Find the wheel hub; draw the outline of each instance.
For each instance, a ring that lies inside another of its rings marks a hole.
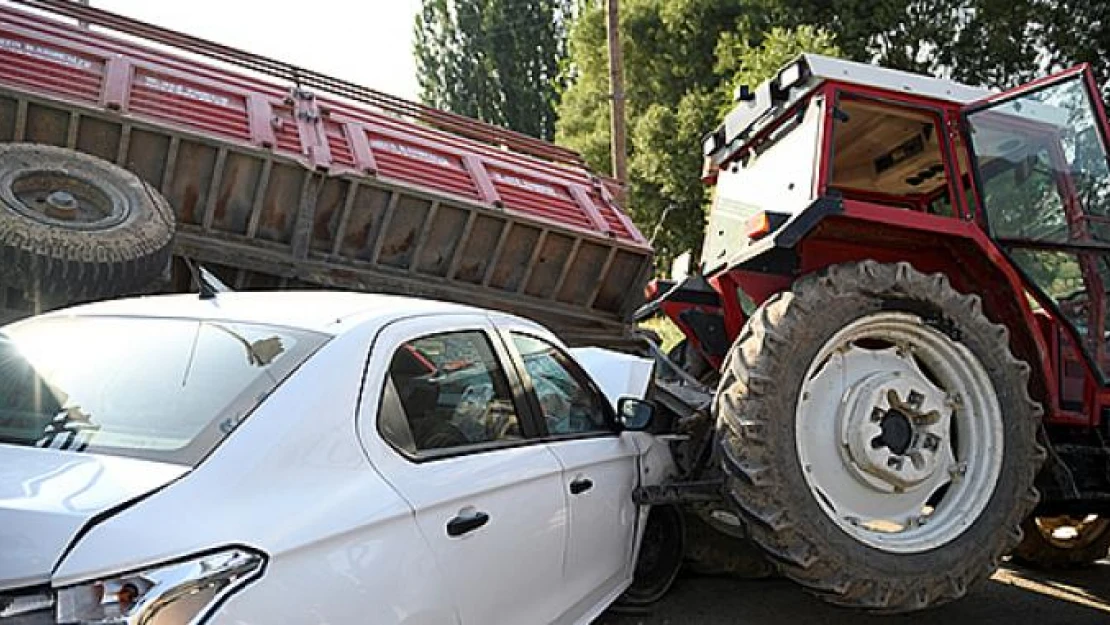
[[[796,443],[804,476],[819,505],[845,532],[871,547],[895,553],[922,552],[954,539],[975,520],[989,500],[999,474],[1002,455],[1001,414],[985,369],[965,347],[912,314],[885,312],[858,319],[829,339],[818,351],[802,385],[795,418]]]
[[[888,366],[892,369],[867,376],[848,388],[848,401],[842,404],[839,417],[842,440],[845,444],[848,463],[857,478],[870,487],[881,492],[905,492],[933,480],[941,472],[948,436],[947,417],[951,412],[947,396],[920,373],[908,367],[899,367],[897,354],[880,354],[873,357],[890,359]]]
[[[894,454],[900,456],[906,453],[913,439],[913,426],[908,417],[897,409],[891,408],[880,419],[881,435],[871,440],[872,448],[886,447]]]
[[[46,197],[43,203],[45,205],[44,212],[48,215],[57,219],[71,220],[77,218],[78,200],[70,193],[63,190],[55,190]]]
[[[0,175],[0,197],[10,206],[30,219],[47,224],[63,226],[68,229],[95,230],[111,228],[125,221],[130,214],[130,210],[120,191],[115,186],[68,172],[59,170],[45,169],[15,172],[6,176]]]

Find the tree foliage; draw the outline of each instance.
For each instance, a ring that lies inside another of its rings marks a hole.
[[[555,111],[563,86],[562,68],[566,57],[566,34],[572,0],[422,0],[422,7],[415,20],[414,52],[421,100],[428,105],[500,125],[543,139],[553,139],[555,128]]]
[[[659,229],[655,241],[661,267],[675,254],[700,246],[708,194],[699,181],[701,138],[720,122],[736,84],[758,84],[800,51],[815,51],[992,88],[1010,87],[1079,62],[1092,62],[1107,96],[1110,91],[1110,5],[1099,0],[736,0],[622,0],[621,13],[630,144],[630,214],[648,235]],[[558,108],[558,141],[581,151],[589,163],[600,170],[609,170],[609,111],[604,0],[585,0],[570,34],[570,84]]]
[[[653,238],[661,265],[675,255],[701,245],[708,191],[701,181],[701,144],[703,136],[718,124],[738,81],[758,82],[802,51],[838,54],[831,35],[814,27],[792,29],[774,28],[765,17],[753,22],[753,15],[770,15],[759,11],[765,3],[759,0],[623,0],[621,9],[629,130],[630,171],[629,210],[636,223]],[[570,55],[573,62],[573,80],[559,108],[558,141],[580,151],[595,168],[609,171],[609,94],[604,5],[596,3],[584,5],[570,35]]]

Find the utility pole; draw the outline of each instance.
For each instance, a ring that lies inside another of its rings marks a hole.
[[[607,24],[611,102],[611,147],[613,174],[626,190],[628,182],[627,159],[627,144],[625,120],[625,97],[623,75],[623,62],[620,42],[619,23],[619,0],[607,0]]]

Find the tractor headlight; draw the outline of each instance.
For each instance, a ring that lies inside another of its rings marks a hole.
[[[200,624],[227,597],[254,579],[261,573],[265,560],[262,555],[243,549],[230,549],[183,561],[59,589],[56,602],[56,620],[59,625],[157,625]]]
[[[803,62],[799,60],[791,64],[780,71],[777,78],[777,83],[780,89],[786,90],[798,86],[803,82],[805,71]]]

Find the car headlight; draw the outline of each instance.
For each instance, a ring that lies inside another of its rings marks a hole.
[[[59,589],[56,602],[56,620],[59,625],[195,625],[201,623],[227,597],[259,575],[265,562],[263,555],[243,549],[231,549],[174,563]]]

